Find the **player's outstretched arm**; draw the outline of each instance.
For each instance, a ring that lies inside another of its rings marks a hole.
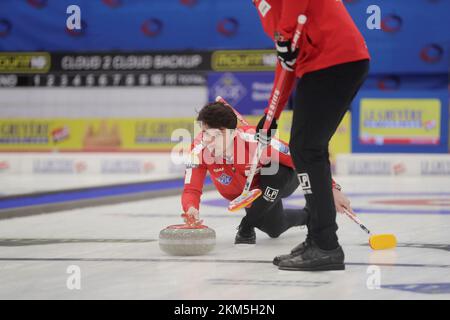
[[[181,199],[184,214],[182,215],[186,223],[186,218],[191,219],[188,221],[193,221],[192,217],[196,218],[194,221],[198,221],[199,215],[199,211],[200,203],[204,182],[206,176],[207,170],[206,166],[203,163],[198,165],[192,165],[187,167],[185,173],[184,187]]]

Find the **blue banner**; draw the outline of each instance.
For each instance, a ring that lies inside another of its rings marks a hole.
[[[210,73],[207,80],[208,86],[208,101],[214,101],[217,96],[221,96],[243,114],[250,115],[250,114],[263,115],[263,110],[267,107],[273,85],[274,77],[274,72],[236,72],[234,73]]]
[[[139,51],[172,50],[263,49],[274,48],[271,40],[264,34],[256,11],[250,0],[60,0],[56,1],[44,0],[0,0],[0,51],[75,51],[79,52],[94,51]],[[394,74],[409,73],[447,73],[449,64],[448,12],[450,12],[450,0],[410,0],[406,1],[366,0],[346,0],[344,2],[355,22],[365,38],[373,60],[371,74],[382,73]],[[69,16],[66,12],[69,5],[79,5],[81,12],[81,30],[67,30],[66,21]],[[367,8],[374,5],[378,6],[381,12],[380,29],[368,29],[367,22],[371,15]]]

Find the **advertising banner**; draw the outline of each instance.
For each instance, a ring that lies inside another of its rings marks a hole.
[[[210,61],[211,53],[202,51],[194,52],[185,52],[181,51],[177,52],[157,51],[159,52],[123,53],[52,53],[52,71],[75,72],[83,71],[112,72],[151,71],[161,72],[162,71],[206,71],[210,69]]]
[[[407,91],[393,93],[383,92],[373,94],[369,91],[360,93],[361,99],[355,99],[353,110],[353,152],[448,152],[448,92],[439,90],[411,92]]]
[[[440,100],[436,99],[362,99],[360,105],[360,126],[359,139],[361,144],[370,145],[410,145],[414,144],[419,145],[438,145],[440,141],[441,107]]]
[[[213,52],[211,60],[211,69],[215,71],[224,71],[228,72],[233,71],[274,71],[277,60],[275,50],[222,50]]]
[[[158,51],[159,52],[119,53],[60,53],[32,52],[28,53],[6,52],[0,53],[0,87],[23,87],[27,86],[36,87],[100,87],[123,86],[129,87],[138,86],[206,86],[206,72],[211,70],[211,52],[203,51],[182,51],[178,52]]]
[[[0,74],[21,74],[25,73],[29,74],[38,73],[45,73],[49,71],[51,66],[51,57],[49,53],[45,52],[0,52]]]
[[[155,151],[169,151],[179,142],[182,136],[185,140],[194,135],[195,118],[151,118],[149,119],[4,119],[0,120],[0,151],[110,151],[124,152]],[[179,128],[183,130],[172,141],[172,133]]]
[[[208,100],[213,102],[216,96],[221,96],[236,108],[241,114],[251,114],[262,115],[265,108],[267,107],[273,85],[274,76],[274,72],[238,72],[234,73],[229,72],[225,73],[209,73],[207,81],[208,85]]]

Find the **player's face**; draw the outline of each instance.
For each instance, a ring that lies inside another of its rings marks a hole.
[[[221,157],[226,154],[230,154],[232,150],[234,134],[234,130],[230,129],[225,129],[209,128],[206,124],[202,124],[202,141],[205,145],[215,157]]]

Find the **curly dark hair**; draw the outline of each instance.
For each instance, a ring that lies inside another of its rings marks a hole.
[[[235,129],[237,126],[237,117],[231,108],[220,102],[213,102],[215,103],[210,103],[203,107],[198,114],[197,121],[201,121],[211,128],[224,129],[222,128],[231,129]]]

